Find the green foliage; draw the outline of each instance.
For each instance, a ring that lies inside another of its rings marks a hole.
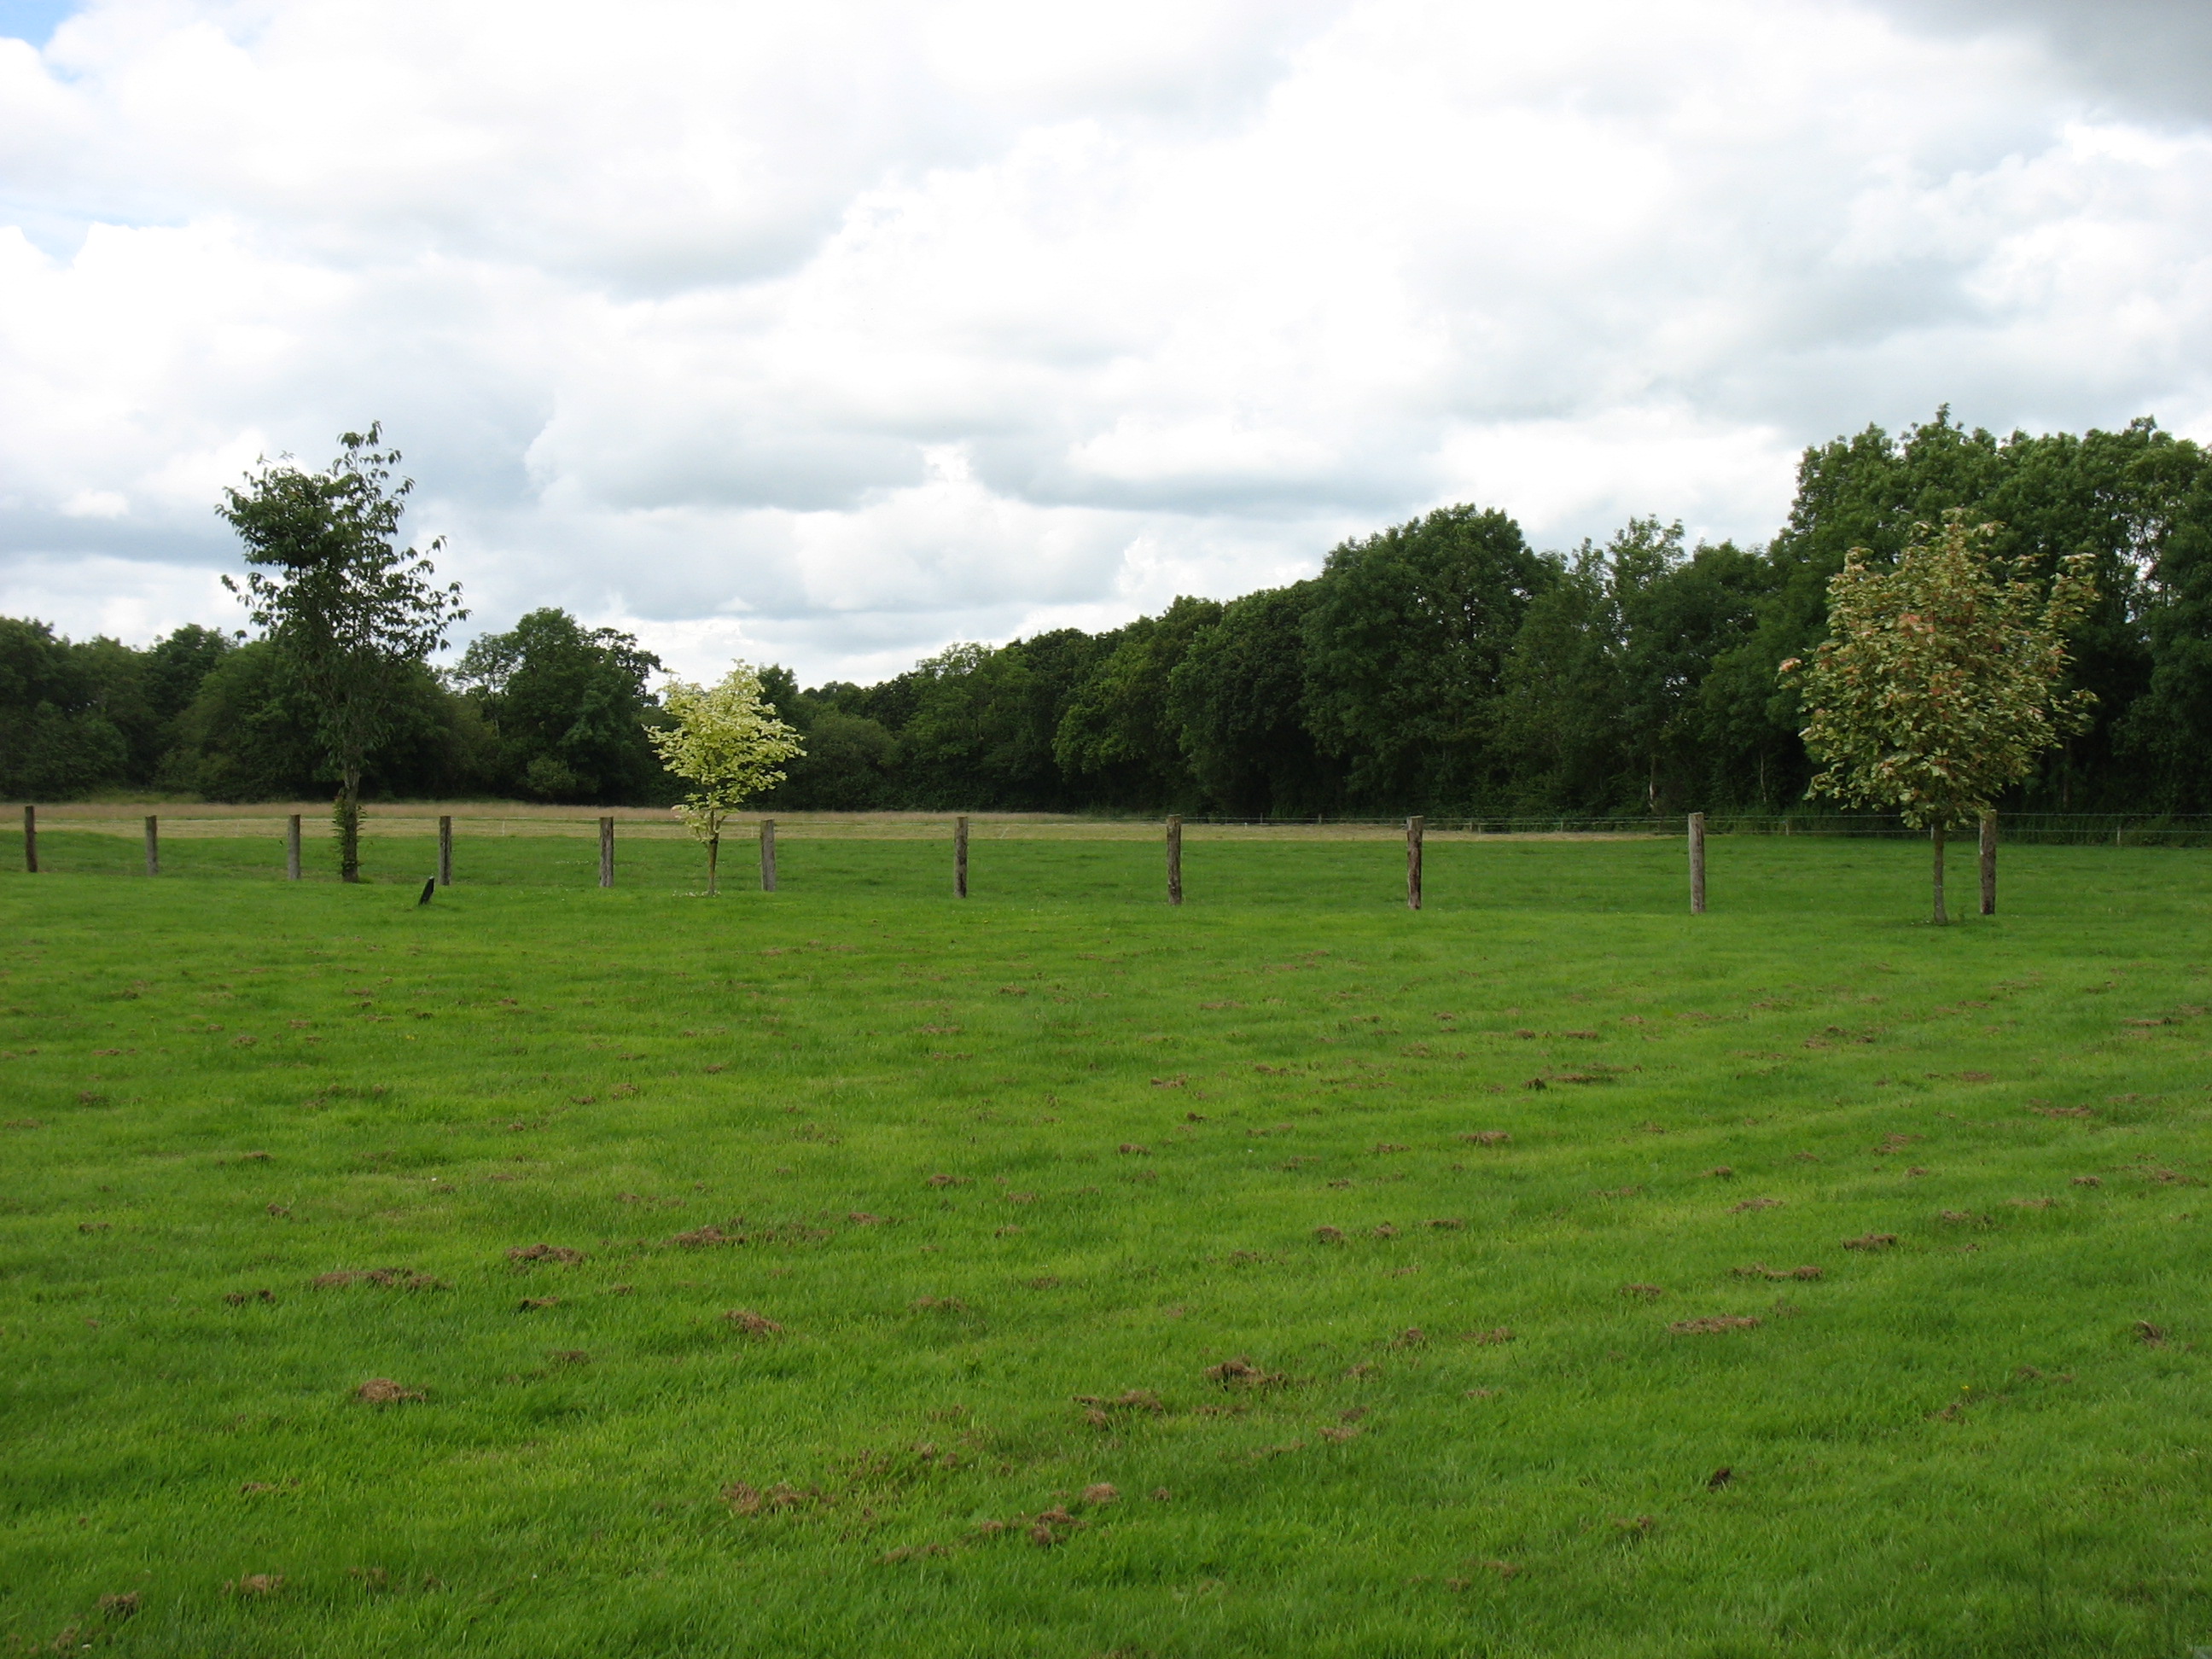
[[[2153,453],[2173,473],[2170,513],[2149,542],[2142,621],[2151,667],[2142,692],[2114,722],[2120,754],[2139,768],[2146,801],[2172,810],[2202,811],[2212,802],[2212,469],[2194,446],[2174,443],[2158,445]]]
[[[336,781],[331,757],[316,738],[313,705],[299,686],[291,662],[269,641],[255,641],[224,653],[175,725],[175,738],[160,775],[166,787],[216,801],[294,800],[313,796]],[[362,793],[422,798],[467,793],[481,787],[493,740],[472,704],[448,690],[426,665],[416,664],[390,684],[385,738],[360,775]]]
[[[1767,562],[1725,543],[1684,552],[1681,525],[1634,519],[1601,550],[1588,543],[1560,564],[1558,582],[1534,600],[1505,669],[1500,744],[1510,758],[1516,804],[1532,810],[1605,811],[1633,805],[1660,814],[1728,797],[1724,780],[1713,769],[1712,710],[1703,695],[1717,660],[1748,640],[1771,585]]]
[[[644,731],[659,712],[646,680],[663,665],[630,635],[604,628],[586,631],[566,611],[549,608],[531,611],[506,633],[482,635],[469,646],[453,675],[456,683],[468,689],[498,742],[492,781],[504,791],[544,800],[599,803],[650,800],[665,774]]]
[[[1189,597],[1119,629],[1049,630],[1000,645],[958,643],[878,684],[802,687],[787,667],[762,670],[763,696],[808,744],[760,801],[780,811],[885,809],[1212,813],[1242,817],[1521,812],[1638,816],[1693,810],[1785,811],[1812,778],[1797,684],[1776,671],[1826,638],[1828,586],[1855,545],[1880,569],[1948,509],[2002,524],[1990,550],[2051,578],[2065,556],[2091,554],[2099,597],[2067,641],[2077,682],[2097,698],[2091,717],[2005,793],[2006,809],[2212,811],[2212,478],[2203,450],[2142,420],[2112,433],[1996,435],[1954,423],[1947,410],[1894,437],[1876,428],[1805,451],[1789,520],[1767,547],[1689,543],[1680,525],[1637,517],[1604,543],[1538,554],[1505,514],[1463,503],[1342,544],[1316,578],[1222,603]],[[471,644],[457,672],[470,712],[443,719],[440,769],[410,760],[368,769],[542,800],[663,805],[671,791],[641,728],[661,720],[645,686],[654,661],[632,637],[543,608]],[[212,719],[186,722],[172,678],[198,686],[228,643],[189,629],[145,653],[108,642],[59,643],[68,689],[31,695],[0,735],[0,787],[54,795],[161,779],[186,790],[210,754],[209,788],[228,794],[301,771]]]
[[[1498,799],[1509,781],[1496,747],[1504,665],[1532,601],[1557,579],[1558,568],[1528,549],[1517,525],[1504,513],[1467,506],[1443,509],[1364,540],[1345,543],[1329,554],[1308,623],[1305,714],[1322,750],[1346,764],[1347,805],[1355,810],[1391,810],[1418,801],[1439,811],[1478,805]]]
[[[463,841],[460,883],[416,909],[429,839],[367,843],[393,884],[286,884],[268,837],[167,847],[162,880],[0,873],[7,1203],[0,1207],[8,1526],[0,1531],[0,1630],[21,1651],[280,1656],[971,1655],[1573,1655],[1582,1659],[2076,1654],[2174,1659],[2212,1632],[2202,1427],[2212,1402],[2202,1206],[2205,884],[2191,854],[2021,848],[2001,921],[1945,934],[1889,921],[1918,853],[1899,844],[1717,841],[1715,912],[1685,916],[1678,844],[1430,843],[1429,908],[1409,916],[1391,844],[1191,842],[1189,904],[1159,903],[1157,843],[978,842],[975,898],[951,898],[945,844],[790,840],[783,890],[714,907],[671,897],[694,855],[682,840],[625,842],[623,887],[592,888],[588,838]],[[422,1398],[363,1401],[373,1378]],[[234,854],[264,878],[216,878]]]
[[[1306,700],[1305,629],[1320,584],[1309,581],[1249,594],[1224,606],[1216,623],[1196,631],[1169,675],[1168,705],[1193,781],[1213,809],[1236,817],[1297,817],[1335,812],[1343,797],[1341,765],[1322,754],[1303,715]]]
[[[802,801],[809,809],[837,811],[873,811],[903,805],[898,784],[901,754],[898,744],[879,722],[830,707],[811,710],[799,731],[805,750],[786,763],[787,782],[769,795],[770,802]]]
[[[804,751],[795,730],[777,718],[763,697],[761,676],[742,661],[712,688],[673,679],[662,690],[661,700],[668,721],[647,732],[666,770],[690,786],[677,811],[694,836],[709,849],[708,892],[716,891],[716,858],[721,826],[731,811],[785,778],[781,764]]]
[[[411,479],[392,480],[399,452],[380,449],[380,428],[374,422],[366,433],[342,434],[340,453],[325,473],[305,472],[288,459],[263,463],[242,489],[228,489],[218,512],[240,534],[250,567],[243,589],[224,577],[285,662],[288,683],[313,712],[315,737],[340,783],[336,809],[342,875],[351,881],[357,872],[360,791],[368,759],[392,738],[401,718],[399,689],[444,644],[449,626],[465,617],[457,583],[438,588],[428,557],[395,544]]]
[[[1179,597],[1159,618],[1141,618],[1120,632],[1110,653],[1087,675],[1065,708],[1054,736],[1053,754],[1062,773],[1098,805],[1123,808],[1187,807],[1196,804],[1198,791],[1182,753],[1181,726],[1170,706],[1170,679],[1197,638],[1218,623],[1224,611],[1219,603]]]
[[[2154,790],[2177,810],[2212,811],[2212,776],[2172,762],[2191,742],[2181,723],[2183,704],[2155,701],[2132,720],[2129,713],[2165,663],[2168,685],[2187,681],[2183,662],[2202,619],[2185,620],[2161,636],[2144,623],[2169,607],[2194,547],[2212,530],[2206,452],[2141,418],[2118,431],[1999,436],[1952,422],[1947,409],[1894,441],[1877,428],[1806,452],[1789,523],[1769,550],[1783,590],[1763,619],[1754,652],[1764,667],[1809,653],[1825,634],[1826,587],[1852,547],[1864,546],[1875,566],[1895,559],[1923,523],[1939,523],[1951,509],[2000,526],[1988,546],[1993,558],[2029,560],[2046,580],[2071,554],[2090,553],[2098,601],[2070,639],[2078,683],[2097,699],[2091,725],[2056,750],[2026,787],[2024,799],[2061,811],[2136,808]],[[1752,742],[1786,769],[1776,746],[1803,720],[1787,687],[1772,692]],[[1757,672],[1729,678],[1747,711]]]
[[[2065,688],[2071,660],[2068,639],[2096,600],[2092,553],[2065,557],[2048,585],[2039,579],[2033,554],[1996,559],[1983,551],[1997,526],[1971,525],[1954,509],[1938,531],[1925,525],[1887,570],[1870,568],[1864,550],[1853,549],[1831,585],[1830,625],[1834,631],[1807,664],[1793,658],[1780,668],[1800,683],[1808,721],[1802,735],[1821,767],[1809,789],[1850,805],[1896,811],[1911,826],[1947,826],[1974,822],[2031,770],[2040,755],[2087,724],[2094,694]]]
[[[179,720],[207,672],[233,648],[228,637],[198,627],[182,628],[143,653],[102,636],[80,644],[58,636],[43,622],[0,617],[0,793],[30,799],[62,799],[154,780],[164,754],[176,740]]]

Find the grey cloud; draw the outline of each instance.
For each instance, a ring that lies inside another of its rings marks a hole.
[[[2045,45],[2059,73],[2094,94],[2120,114],[2195,125],[2212,122],[2212,10],[2197,0],[1872,0],[1872,3],[1905,27],[1956,34],[2027,34]]]
[[[8,189],[52,216],[100,210],[186,227],[169,240],[126,224],[51,268],[0,250],[1,610],[33,597],[71,627],[111,611],[120,556],[170,604],[199,603],[184,576],[233,557],[210,506],[241,444],[288,447],[318,465],[338,429],[380,416],[422,483],[412,532],[443,532],[483,626],[544,603],[639,625],[673,653],[774,648],[817,678],[1066,617],[1103,623],[1188,590],[1222,595],[1311,569],[1334,541],[1456,498],[1503,504],[1552,546],[1650,511],[1749,540],[1771,533],[1800,444],[1954,407],[1991,425],[2212,417],[2212,308],[2195,273],[2212,262],[2212,184],[2191,141],[2075,127],[2100,47],[2069,46],[2071,9],[1695,0],[1668,10],[1594,0],[1587,20],[1465,0],[1063,9],[963,0],[883,11],[883,30],[846,53],[813,12],[704,7],[698,62],[562,53],[580,9],[514,33],[495,12],[398,0],[360,40],[393,96],[392,154],[356,150],[343,110],[319,127],[311,96],[332,72],[316,32],[350,8],[280,0],[266,30],[204,87],[115,5],[50,104],[0,112],[27,135]],[[220,100],[233,74],[297,127],[296,155]],[[124,518],[64,517],[82,491],[129,497]],[[739,62],[775,18],[789,36]]]

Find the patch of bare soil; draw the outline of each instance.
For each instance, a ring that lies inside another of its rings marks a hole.
[[[1257,1365],[1247,1356],[1241,1356],[1206,1369],[1206,1378],[1227,1389],[1256,1389],[1281,1385],[1287,1380],[1284,1373],[1267,1371]]]
[[[506,1253],[507,1261],[518,1264],[549,1261],[564,1264],[577,1264],[587,1259],[582,1251],[540,1243],[531,1246],[511,1249]]]

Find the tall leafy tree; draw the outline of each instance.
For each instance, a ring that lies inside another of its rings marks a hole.
[[[2167,605],[2186,583],[2187,544],[2210,504],[2197,490],[2207,464],[2203,452],[2141,418],[2118,431],[2000,436],[1952,421],[1948,408],[1893,438],[1878,427],[1804,452],[1789,521],[1770,546],[1773,583],[1750,640],[1721,654],[1703,694],[1718,762],[1734,779],[1765,776],[1769,796],[1795,793],[1812,769],[1794,735],[1803,722],[1794,683],[1773,677],[1774,664],[1809,652],[1825,633],[1826,586],[1855,546],[1876,567],[1895,560],[1922,523],[1936,523],[1952,507],[1998,526],[1989,548],[1997,558],[2030,557],[2046,580],[2074,553],[2092,554],[2098,597],[2070,640],[2079,683],[2099,699],[2090,724],[2047,755],[2014,794],[2063,810],[2137,805],[2160,770],[2180,800],[2192,789],[2176,702],[2131,717],[2130,708],[2156,676],[2161,648],[2176,662],[2189,655],[2189,605]],[[2172,627],[2154,635],[2148,618],[2163,610]]]
[[[1123,629],[1113,650],[1073,691],[1061,714],[1053,747],[1061,773],[1095,805],[1149,811],[1195,805],[1198,792],[1182,751],[1179,725],[1169,705],[1172,675],[1200,634],[1219,621],[1223,607],[1216,601],[1179,596],[1159,618],[1140,618]]]
[[[0,792],[21,798],[65,799],[125,780],[131,772],[131,746],[116,717],[115,664],[106,653],[92,651],[57,635],[49,623],[26,619],[0,618]]]
[[[1304,717],[1306,695],[1304,629],[1319,586],[1311,580],[1245,595],[1224,606],[1218,623],[1198,630],[1169,677],[1168,709],[1193,777],[1210,804],[1223,813],[1249,817],[1303,817],[1337,811],[1342,791],[1342,768],[1322,753]]]
[[[1618,804],[1666,813],[1736,796],[1718,759],[1722,752],[1703,694],[1718,661],[1753,637],[1759,610],[1775,590],[1774,567],[1762,555],[1738,549],[1732,543],[1701,544],[1684,555],[1680,524],[1661,526],[1655,519],[1633,521],[1609,544],[1608,560],[1619,636],[1618,653],[1625,750]]]
[[[1810,789],[1853,805],[1898,811],[1908,824],[1931,830],[1934,847],[1933,921],[1945,923],[1944,850],[1947,828],[1978,818],[2048,750],[2087,723],[2094,694],[2065,686],[2071,659],[2067,640],[2095,603],[2094,553],[2070,555],[2046,585],[2031,553],[1992,559],[1983,550],[1998,527],[1972,524],[1954,508],[1938,532],[1927,526],[1887,569],[1873,564],[1863,550],[1853,550],[1831,585],[1830,635],[1808,661],[1785,660],[1780,672],[1799,682],[1808,718],[1802,736],[1822,766]]]
[[[1510,783],[1498,744],[1498,701],[1504,664],[1531,604],[1559,573],[1527,546],[1517,524],[1504,513],[1464,505],[1438,510],[1370,538],[1343,544],[1328,555],[1307,628],[1306,718],[1323,751],[1346,763],[1351,805],[1389,810],[1473,806],[1501,795]]]
[[[1516,808],[1603,812],[1617,803],[1627,752],[1620,617],[1613,579],[1605,552],[1586,540],[1571,556],[1554,561],[1557,574],[1532,599],[1501,672],[1497,714],[1496,750],[1510,780],[1504,796]]]
[[[564,610],[544,608],[526,613],[507,632],[481,635],[471,644],[453,672],[454,681],[469,689],[497,734],[500,777],[504,787],[541,799],[581,802],[635,801],[653,794],[661,770],[644,730],[658,708],[646,683],[663,665],[631,635],[606,628],[587,630]]]
[[[230,488],[217,511],[239,532],[249,566],[243,587],[225,577],[276,649],[315,717],[316,739],[340,786],[334,811],[342,880],[358,881],[361,786],[369,759],[392,735],[398,717],[400,685],[445,643],[448,629],[464,617],[458,584],[437,586],[427,553],[397,546],[398,526],[413,480],[393,477],[399,452],[381,447],[380,425],[373,422],[366,432],[342,434],[340,453],[325,472],[306,471],[287,458],[262,462],[241,488]]]

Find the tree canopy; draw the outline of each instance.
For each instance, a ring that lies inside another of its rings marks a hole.
[[[785,780],[782,764],[804,750],[798,732],[778,717],[763,696],[760,674],[741,661],[713,688],[675,679],[663,689],[660,700],[669,719],[649,736],[666,769],[690,786],[677,812],[708,851],[708,891],[714,892],[720,832],[728,815],[762,791]]]
[[[2067,635],[2073,683],[2096,697],[2090,716],[2003,793],[2007,808],[2212,811],[2212,467],[2203,449],[2142,420],[2111,432],[1997,434],[1962,426],[1942,410],[1897,434],[1874,427],[1805,451],[1789,517],[1765,545],[1700,542],[1664,518],[1635,517],[1612,537],[1556,551],[1534,550],[1510,515],[1478,504],[1448,507],[1340,544],[1311,578],[1226,601],[1185,595],[1158,614],[1098,632],[1057,628],[1001,644],[958,643],[878,684],[803,686],[785,669],[762,670],[763,697],[806,742],[760,802],[778,808],[1182,811],[1256,817],[1781,811],[1801,802],[1820,763],[1806,750],[1802,684],[1776,672],[1827,638],[1829,586],[1854,546],[1877,573],[1951,508],[1998,528],[1984,546],[2000,562],[2024,557],[2046,583],[2068,556],[2090,554],[2097,599]],[[332,769],[285,733],[309,715],[295,677],[222,636],[184,629],[149,653],[21,622],[0,626],[0,788],[55,796],[138,781],[210,793],[303,793]],[[463,790],[550,799],[665,805],[675,792],[642,730],[665,720],[647,685],[652,658],[631,638],[543,608],[475,642],[446,683],[418,660],[385,704],[404,715],[365,761],[363,787],[404,794]]]
[[[402,687],[445,642],[449,627],[465,617],[457,584],[437,586],[428,555],[395,544],[412,480],[393,478],[399,452],[380,448],[380,428],[373,423],[366,432],[341,434],[341,452],[325,472],[306,471],[287,458],[262,464],[217,509],[244,542],[249,569],[242,589],[228,576],[313,720],[314,736],[340,784],[336,814],[343,878],[358,879],[358,832],[362,779],[370,758],[392,736],[402,716]]]

